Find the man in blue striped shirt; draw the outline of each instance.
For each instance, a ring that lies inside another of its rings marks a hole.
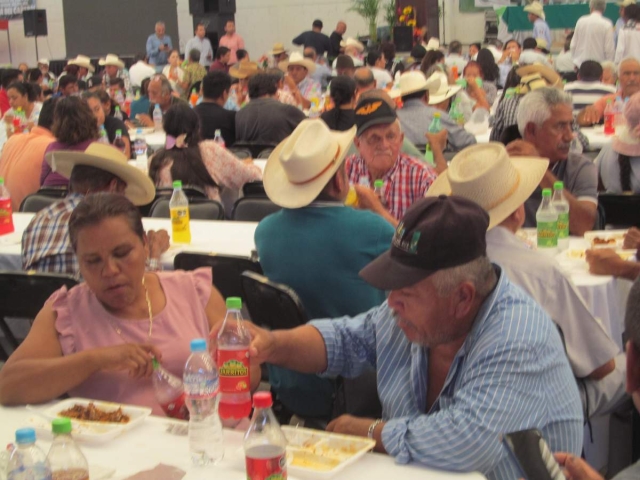
[[[330,423],[327,430],[375,438],[376,450],[393,455],[398,463],[416,462],[435,469],[454,471],[480,471],[490,479],[511,480],[522,476],[502,445],[500,434],[530,428],[539,428],[553,451],[582,452],[582,409],[578,391],[557,330],[542,308],[508,280],[499,268],[487,260],[485,237],[490,218],[477,204],[462,198],[441,196],[419,200],[407,212],[395,233],[390,250],[361,270],[361,276],[377,288],[392,291],[384,304],[356,317],[316,321],[293,330],[269,332],[250,326],[253,334],[251,353],[259,360],[309,373],[318,372],[328,376],[357,376],[369,364],[377,369],[379,394],[383,407],[383,419],[368,419],[342,415]]]

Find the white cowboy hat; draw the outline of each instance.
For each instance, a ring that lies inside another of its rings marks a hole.
[[[50,61],[49,60],[45,58],[42,58],[38,60],[37,63],[40,64],[48,66],[50,65]]]
[[[95,68],[91,63],[91,61],[89,57],[82,55],[78,55],[76,58],[72,59],[67,62],[68,65],[75,65],[89,70],[89,72],[93,73],[95,72]]]
[[[422,71],[418,70],[414,70],[402,74],[399,79],[399,93],[401,97],[413,93],[425,90],[433,90],[433,82],[429,82]]]
[[[356,132],[355,126],[345,132],[331,131],[324,122],[316,120],[303,120],[293,132],[274,149],[267,161],[263,176],[265,190],[270,200],[285,208],[301,208],[310,204],[320,193],[341,166]]]
[[[636,0],[625,0],[617,2],[617,5],[622,7],[626,7],[630,5],[636,4]]]
[[[525,6],[523,10],[526,12],[531,13],[539,17],[544,20],[545,16],[542,4],[537,1],[535,1],[529,4],[530,5]]]
[[[118,56],[114,54],[107,54],[105,58],[101,58],[99,61],[99,65],[102,66],[115,66],[119,68],[121,70],[125,68],[125,66],[124,62],[120,60]]]
[[[448,169],[438,176],[427,192],[425,196],[452,195],[462,196],[475,202],[488,212],[490,219],[489,229],[497,226],[525,202],[539,185],[548,167],[549,160],[537,157],[509,157],[505,147],[501,143],[491,142],[486,144],[473,145],[462,150],[453,158]]]
[[[536,38],[536,45],[538,49],[548,52],[548,46],[547,41],[543,38]]]
[[[547,87],[563,88],[562,77],[553,69],[541,64],[533,64],[520,67],[516,72],[521,78],[519,86],[519,93],[524,94],[542,87]]]
[[[283,43],[278,42],[273,45],[273,49],[270,53],[272,56],[277,55],[288,52],[285,48]]]
[[[289,65],[297,65],[302,66],[307,69],[308,73],[311,74],[315,72],[316,66],[315,61],[303,57],[302,53],[298,52],[292,52],[288,60],[283,61],[278,63],[278,68],[286,73]]]
[[[440,48],[440,42],[438,38],[433,37],[429,39],[427,45],[426,43],[425,49],[428,51],[432,51],[439,50]]]
[[[124,195],[135,205],[147,205],[155,198],[155,187],[149,176],[137,168],[128,164],[128,159],[119,150],[112,146],[96,142],[92,142],[84,151],[54,151],[45,155],[45,159],[54,171],[65,177],[69,178],[75,165],[83,165],[95,167],[113,174],[119,178],[127,184]]]
[[[431,88],[429,90],[429,105],[434,105],[440,103],[453,96],[460,91],[462,87],[459,85],[449,85],[447,75],[443,72],[437,71],[432,74],[427,81],[428,81]]]
[[[343,48],[354,46],[357,49],[359,53],[363,52],[365,47],[364,46],[361,42],[354,38],[350,37],[345,40],[340,41],[340,46]]]

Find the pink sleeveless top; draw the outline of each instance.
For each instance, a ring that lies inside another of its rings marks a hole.
[[[165,308],[154,317],[152,335],[150,341],[148,337],[149,320],[133,321],[119,319],[107,311],[84,282],[68,291],[65,286],[53,294],[48,300],[57,314],[55,325],[64,356],[95,348],[128,343],[153,343],[162,353],[162,365],[172,373],[181,378],[186,360],[190,354],[190,341],[195,338],[208,338],[209,328],[205,307],[212,292],[212,273],[210,268],[202,268],[189,272],[181,271],[157,273],[166,298]],[[154,414],[165,415],[155,399],[151,379],[131,379],[126,371],[111,372],[99,371],[67,393],[71,396],[150,407]],[[121,336],[116,333],[113,324],[121,329]]]

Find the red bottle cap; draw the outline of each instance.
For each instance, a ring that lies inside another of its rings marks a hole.
[[[270,392],[258,392],[253,395],[253,404],[255,408],[270,408],[273,404],[272,396]]]

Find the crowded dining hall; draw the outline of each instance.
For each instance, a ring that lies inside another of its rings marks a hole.
[[[195,479],[313,479],[640,480],[640,6],[635,0],[535,1],[337,0],[331,7],[304,0],[264,7],[258,0],[140,0],[127,19],[92,1],[24,2],[0,13],[0,57],[0,442],[0,480]]]

